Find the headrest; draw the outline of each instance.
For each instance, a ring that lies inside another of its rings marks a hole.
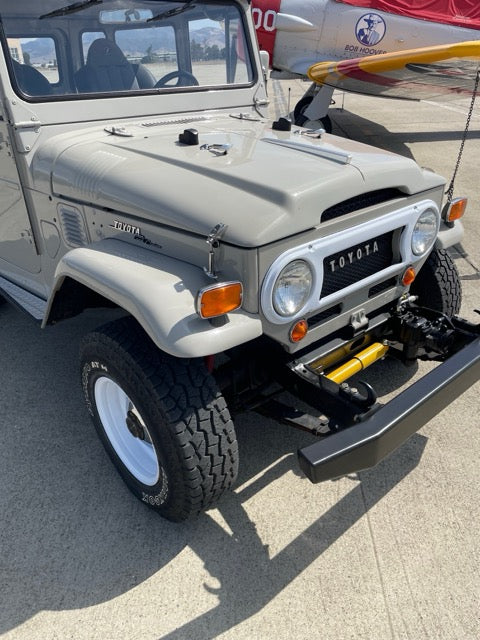
[[[101,38],[93,41],[89,48],[87,56],[87,65],[96,66],[103,66],[129,64],[120,48],[113,42],[104,38]]]

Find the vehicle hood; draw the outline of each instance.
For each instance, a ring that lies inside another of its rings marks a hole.
[[[32,169],[35,188],[70,200],[108,209],[140,220],[145,219],[206,236],[218,222],[228,226],[223,240],[240,246],[253,247],[269,243],[317,226],[323,210],[337,203],[366,192],[395,186],[409,194],[438,185],[442,180],[433,173],[426,174],[412,160],[352,141],[329,135],[314,139],[295,126],[291,132],[274,131],[269,124],[221,115],[216,118],[201,118],[186,125],[181,119],[114,124],[54,136],[42,143],[33,158]],[[179,142],[179,136],[188,127],[198,131],[199,144],[187,145]]]

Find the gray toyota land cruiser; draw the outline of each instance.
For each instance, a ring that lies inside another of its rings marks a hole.
[[[298,452],[300,468],[315,483],[374,465],[480,377],[480,328],[458,317],[461,295],[459,277],[446,249],[461,240],[464,200],[444,201],[444,180],[411,160],[315,130],[292,127],[288,119],[268,120],[264,57],[258,52],[247,0],[103,0],[0,1],[2,55],[0,61],[0,296],[32,315],[42,326],[57,323],[93,307],[112,309],[112,321],[85,337],[81,347],[81,381],[87,406],[103,444],[133,494],[167,518],[180,521],[213,504],[236,480],[239,451],[231,414],[253,409],[318,437]],[[438,366],[383,406],[371,386],[352,376],[373,363],[380,368],[387,353],[409,365],[420,359],[438,360]]]

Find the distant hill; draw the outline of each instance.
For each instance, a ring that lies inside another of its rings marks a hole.
[[[56,60],[56,54],[52,38],[43,38],[32,40],[22,45],[22,50],[29,54],[32,63],[46,64],[55,60]]]
[[[225,47],[225,35],[223,30],[217,28],[205,27],[204,28],[196,30],[191,34],[191,40],[197,42],[197,44],[200,44],[205,47],[210,47],[216,44],[220,49]]]

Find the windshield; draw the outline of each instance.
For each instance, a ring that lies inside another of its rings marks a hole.
[[[254,81],[250,46],[246,36],[241,12],[235,2],[212,2],[189,0],[185,2],[118,0],[88,0],[77,2],[58,0],[27,3],[0,0],[0,8],[3,31],[3,46],[8,59],[14,88],[20,94],[32,100],[76,99],[114,93],[116,97],[137,93],[143,94],[247,85]]]

